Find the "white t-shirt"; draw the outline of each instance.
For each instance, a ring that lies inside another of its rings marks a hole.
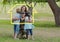
[[[21,17],[19,13],[15,13],[17,14],[14,14],[13,18],[15,18],[15,17],[19,19],[19,20],[14,21],[14,23],[20,23],[20,17]]]

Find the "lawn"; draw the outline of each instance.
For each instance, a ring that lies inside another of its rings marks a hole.
[[[60,28],[58,27],[48,27],[50,28],[46,27],[35,27],[34,31],[33,29],[34,33],[34,40],[30,40],[20,39],[21,40],[15,39],[17,40],[13,39],[13,25],[8,24],[10,25],[6,24],[2,25],[0,23],[0,42],[60,42]]]
[[[19,40],[15,39],[17,40],[13,39],[13,25],[9,23],[11,22],[8,20],[1,20],[0,23],[0,42],[60,42],[60,28],[59,27],[55,27],[55,23],[54,22],[50,22],[46,21],[45,22],[41,21],[41,22],[36,21],[34,25],[35,25],[35,29],[33,30],[34,32],[34,39],[36,40],[29,40],[21,39]]]

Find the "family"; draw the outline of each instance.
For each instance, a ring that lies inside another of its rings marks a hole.
[[[33,39],[33,30],[31,30],[35,27],[34,26],[32,23],[33,19],[32,21],[32,16],[28,11],[27,7],[25,5],[21,6],[21,8],[17,8],[16,11],[16,15],[15,13],[12,19],[13,22],[16,23],[21,23],[19,24],[14,24],[14,39],[20,38]]]

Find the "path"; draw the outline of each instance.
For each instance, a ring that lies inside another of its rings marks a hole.
[[[34,35],[37,36],[48,37],[60,37],[60,28],[41,28],[39,29],[35,29],[34,31]]]

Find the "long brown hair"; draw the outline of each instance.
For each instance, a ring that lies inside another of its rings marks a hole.
[[[21,8],[21,12],[22,12],[22,8],[25,7],[25,10],[23,11],[27,12],[27,8],[24,4]]]

